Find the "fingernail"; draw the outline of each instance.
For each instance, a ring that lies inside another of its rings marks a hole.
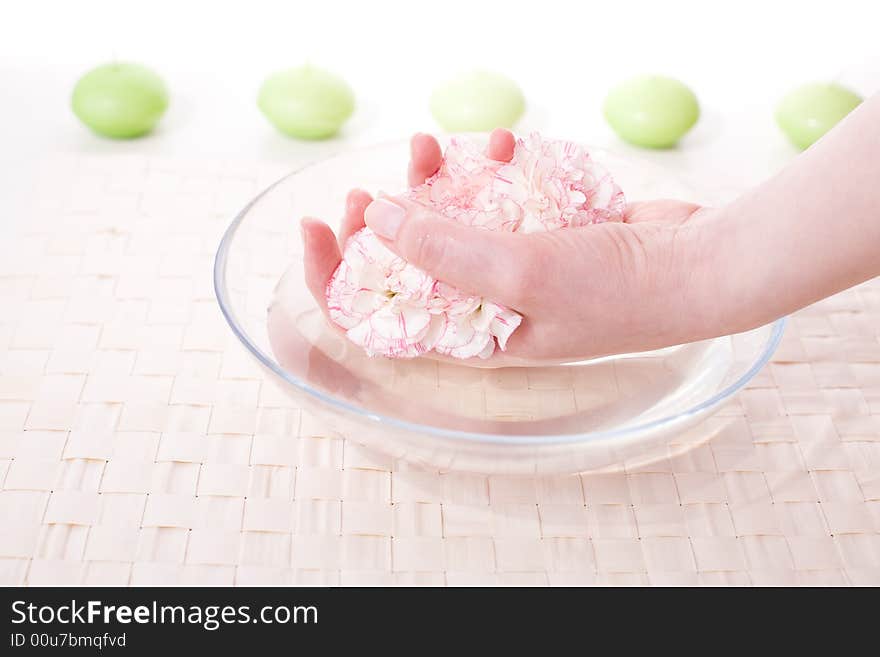
[[[417,132],[411,137],[410,142],[410,146],[411,156],[414,150],[414,146],[416,142],[424,133],[418,132]]]
[[[364,216],[365,222],[376,234],[387,239],[395,239],[401,225],[406,215],[405,209],[389,200],[384,198],[379,198],[374,201],[366,208]]]

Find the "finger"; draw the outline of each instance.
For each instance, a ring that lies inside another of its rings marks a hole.
[[[327,312],[326,286],[341,260],[341,253],[335,235],[328,225],[319,220],[306,217],[301,222],[304,246],[304,265],[305,281],[309,290],[326,315]]]
[[[533,273],[531,264],[539,254],[538,242],[524,243],[522,235],[501,231],[490,231],[458,224],[434,213],[424,206],[401,197],[383,197],[370,204],[365,211],[366,223],[392,251],[436,278],[469,293],[487,297],[499,303],[518,308],[527,301],[528,279]]]
[[[487,151],[487,155],[490,159],[503,162],[509,162],[513,157],[515,145],[515,137],[509,130],[502,128],[497,128],[492,131],[489,140],[489,145]]]
[[[345,245],[349,237],[360,230],[365,226],[363,215],[366,208],[373,200],[371,195],[365,191],[360,189],[352,189],[346,197],[345,212],[339,229],[338,242],[340,250],[344,251]]]
[[[433,136],[422,133],[417,133],[412,138],[410,142],[411,157],[408,170],[408,182],[410,187],[415,187],[424,183],[426,179],[434,174],[439,168],[442,161],[442,152],[439,144]]]

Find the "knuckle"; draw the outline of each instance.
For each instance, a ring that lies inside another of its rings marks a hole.
[[[517,248],[511,249],[503,260],[501,266],[503,270],[501,277],[508,292],[507,294],[512,304],[519,307],[523,307],[531,305],[544,287],[544,283],[548,272],[548,265],[546,252],[540,240],[529,240],[533,243]]]
[[[675,231],[662,227],[641,224],[635,229],[615,231],[612,241],[612,251],[617,271],[619,272],[622,284],[629,288],[653,293],[658,286],[662,289],[667,283],[675,264],[670,241]]]
[[[413,255],[411,259],[419,266],[424,269],[435,272],[444,268],[451,246],[449,237],[441,232],[432,229],[430,224],[426,223],[423,229],[418,231],[413,240]]]

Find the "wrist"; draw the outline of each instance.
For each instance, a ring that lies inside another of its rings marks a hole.
[[[683,291],[681,313],[688,319],[685,323],[690,333],[688,340],[700,340],[738,332],[752,328],[749,324],[747,280],[753,275],[753,271],[744,271],[736,254],[740,248],[740,229],[731,218],[727,207],[701,207],[679,228],[677,238],[685,268],[682,285]]]
[[[704,208],[700,217],[694,217],[691,240],[695,256],[695,296],[693,307],[700,310],[698,316],[703,337],[713,337],[750,330],[774,320],[785,311],[777,311],[776,305],[780,300],[779,295],[772,293],[772,286],[767,284],[772,277],[772,264],[762,255],[761,232],[740,219],[736,208],[729,205],[716,208]]]

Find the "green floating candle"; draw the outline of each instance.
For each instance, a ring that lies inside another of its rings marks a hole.
[[[789,92],[778,105],[775,117],[778,125],[791,142],[799,149],[806,149],[821,137],[862,102],[862,98],[852,91],[840,85],[832,83],[813,83],[803,85]]]
[[[122,139],[139,137],[151,131],[168,108],[168,91],[162,79],[150,69],[131,63],[112,63],[97,67],[81,77],[74,87],[72,98],[72,109],[76,116],[87,126],[97,134],[108,137]]]
[[[626,141],[635,145],[648,148],[671,148],[696,124],[700,114],[699,103],[694,93],[685,85],[676,79],[660,76],[641,76],[629,80],[612,89],[605,100],[603,111],[606,119],[617,134]]]
[[[354,111],[355,101],[353,92],[345,81],[332,73],[310,66],[304,66],[273,74],[263,84],[258,95],[258,106],[267,119],[280,131],[289,136],[304,139],[324,139],[333,136]]]
[[[431,96],[430,107],[433,116],[444,129],[451,132],[475,132],[488,131],[498,127],[511,128],[522,115],[525,109],[525,99],[521,90],[517,84],[505,76],[485,71],[475,71],[446,82],[437,87]]]

